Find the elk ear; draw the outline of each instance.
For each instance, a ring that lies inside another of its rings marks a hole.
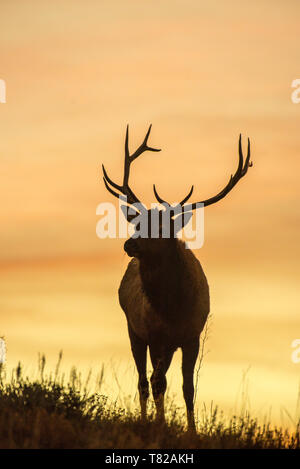
[[[175,234],[179,232],[184,226],[188,224],[192,217],[193,213],[194,212],[184,212],[174,219],[174,232]]]
[[[121,209],[124,216],[127,220],[129,222],[134,224],[134,219],[140,214],[134,207],[125,205],[121,205]]]

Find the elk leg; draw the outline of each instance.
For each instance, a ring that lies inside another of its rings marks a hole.
[[[195,431],[194,410],[194,385],[193,381],[194,369],[198,354],[199,350],[199,337],[198,337],[185,344],[182,347],[182,362],[183,384],[183,392],[187,410],[187,414],[188,426],[189,430]]]
[[[144,422],[146,420],[146,416],[147,400],[149,396],[149,388],[146,371],[147,348],[147,344],[141,339],[137,336],[131,327],[128,322],[128,329],[131,346],[132,353],[135,361],[139,377],[138,382],[138,386],[140,402],[141,410],[141,418]]]
[[[158,422],[165,423],[164,402],[164,396],[167,386],[166,373],[170,365],[174,352],[174,350],[164,351],[160,345],[154,344],[150,344],[149,348],[150,350],[150,355],[153,367],[153,372],[151,376],[151,381],[153,397],[155,402],[156,408],[156,419]]]

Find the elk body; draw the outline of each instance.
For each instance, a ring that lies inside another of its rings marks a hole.
[[[128,126],[126,131],[125,148],[125,160],[123,184],[119,185],[111,181],[103,165],[104,183],[109,192],[130,204],[121,207],[128,221],[135,226],[136,233],[124,243],[124,250],[131,259],[119,288],[119,302],[127,318],[128,330],[132,352],[138,372],[138,385],[142,419],[146,419],[146,408],[149,391],[146,368],[147,350],[148,346],[153,369],[151,380],[152,392],[157,412],[157,420],[164,422],[164,395],[167,387],[166,374],[171,362],[173,355],[177,348],[182,348],[183,392],[187,410],[188,427],[193,430],[195,426],[193,409],[194,393],[193,374],[199,350],[199,340],[210,310],[209,287],[201,265],[194,255],[175,234],[187,223],[192,215],[192,211],[198,208],[200,203],[207,206],[216,202],[226,196],[252,164],[250,160],[250,143],[248,138],[248,152],[244,163],[240,135],[239,144],[239,162],[237,170],[223,190],[215,196],[202,202],[185,205],[192,193],[193,187],[185,198],[178,204],[185,209],[176,219],[169,204],[159,196],[154,185],[154,192],[157,200],[169,214],[169,236],[164,238],[164,223],[163,210],[159,212],[158,237],[152,237],[153,210],[146,210],[129,186],[130,164],[144,151],[161,151],[147,146],[147,142],[151,129],[151,124],[144,140],[134,153],[130,156],[128,142]],[[137,236],[139,215],[143,212],[148,219],[148,237]]]

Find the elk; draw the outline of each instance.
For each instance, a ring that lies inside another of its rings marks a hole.
[[[118,291],[120,305],[126,316],[132,352],[138,373],[138,386],[142,420],[146,421],[146,408],[149,395],[149,386],[147,378],[147,348],[149,348],[153,371],[151,377],[152,392],[156,407],[156,421],[165,423],[164,404],[164,395],[167,387],[166,374],[176,348],[182,348],[183,393],[186,405],[188,429],[195,431],[194,408],[194,370],[199,350],[199,340],[210,310],[209,285],[200,263],[193,253],[176,235],[191,217],[193,211],[201,204],[205,207],[215,203],[225,197],[245,174],[250,166],[250,142],[248,138],[247,158],[244,160],[240,134],[238,147],[239,151],[238,168],[225,187],[216,195],[201,202],[184,205],[192,195],[193,185],[188,195],[178,204],[185,210],[180,216],[180,223],[175,223],[176,219],[171,209],[171,205],[160,197],[154,184],[154,193],[157,200],[164,208],[159,213],[169,208],[170,237],[163,237],[163,216],[159,217],[159,229],[157,237],[151,236],[151,222],[154,209],[147,210],[134,193],[129,184],[130,167],[133,161],[146,151],[157,152],[161,150],[148,146],[148,140],[151,129],[150,125],[143,142],[132,155],[129,151],[128,125],[126,131],[124,172],[122,185],[117,184],[110,178],[102,164],[104,184],[110,193],[129,204],[120,206],[128,221],[134,225],[135,233],[124,243],[124,249],[128,256],[132,258],[123,277]],[[136,221],[143,210],[149,221],[148,237],[137,236],[138,223]]]

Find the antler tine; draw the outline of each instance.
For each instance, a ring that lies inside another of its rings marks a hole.
[[[129,126],[128,123],[126,128],[125,145],[125,154],[124,165],[124,169],[123,186],[129,185],[128,184],[129,175],[130,163],[129,144]]]
[[[183,206],[191,196],[193,192],[194,186],[192,185],[191,189],[187,196],[180,202],[180,205]]]
[[[115,188],[121,191],[122,190],[122,186],[119,185],[112,181],[109,177],[107,173],[103,164],[102,165],[102,171],[103,169],[104,178],[106,181],[108,183]]]
[[[103,177],[104,183],[106,187],[106,188],[110,193],[116,197],[121,199],[122,200],[126,201],[127,200],[126,196],[125,196],[121,194],[119,194],[109,187],[109,186],[105,178],[106,177]]]
[[[153,184],[153,188],[155,196],[157,200],[160,204],[165,204],[170,205],[169,203],[162,199],[159,195],[156,190],[155,184]]]
[[[242,175],[243,177],[246,173],[248,169],[248,168],[253,166],[253,162],[250,161],[250,141],[248,137],[248,140],[247,155],[244,167],[242,173],[243,173]]]
[[[153,186],[154,193],[156,198],[159,203],[164,204],[168,204],[166,205],[170,206],[170,204],[161,198],[158,193],[156,189],[155,184]],[[183,206],[185,202],[189,199],[193,192],[194,186],[192,186],[189,193],[188,194],[178,205],[179,205]]]
[[[142,143],[134,153],[129,157],[131,163],[134,159],[135,159],[141,154],[146,151],[158,152],[162,150],[151,147],[150,148],[147,144],[148,138],[150,134],[152,126],[152,124],[150,124],[150,125],[147,132],[143,142]]]
[[[117,184],[113,181],[111,179],[108,175],[103,164],[102,163],[102,168],[104,176],[103,178],[107,189],[108,189],[110,193],[119,198],[119,196],[122,200],[126,201],[126,198],[112,190],[109,186],[108,184],[109,184],[113,187],[118,190],[127,197],[127,202],[131,204],[135,203],[139,203],[138,199],[128,186],[126,192],[123,187]]]

